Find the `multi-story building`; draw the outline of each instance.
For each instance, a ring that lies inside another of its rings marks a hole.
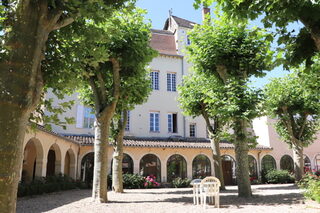
[[[177,100],[177,86],[182,82],[182,78],[190,71],[191,66],[186,60],[184,48],[191,43],[186,34],[196,23],[171,15],[166,21],[163,30],[152,30],[151,46],[160,53],[150,64],[151,70],[150,75],[152,82],[151,86],[153,90],[147,102],[141,105],[136,106],[134,110],[129,112],[124,148],[123,171],[129,173],[137,173],[145,176],[154,174],[160,182],[170,182],[174,177],[191,178],[214,175],[213,162],[209,141],[207,137],[205,121],[201,117],[193,118],[183,116]],[[24,148],[25,152],[22,175],[26,181],[36,177],[63,173],[77,179],[89,180],[92,176],[93,162],[93,144],[94,136],[93,130],[94,116],[90,108],[83,106],[75,94],[65,99],[72,99],[76,101],[72,109],[62,116],[74,117],[77,122],[73,125],[68,125],[66,129],[53,125],[53,131],[46,131],[40,125],[38,131],[27,133]],[[259,137],[257,147],[249,150],[250,176],[257,179],[263,169],[278,168],[293,170],[292,152],[286,144],[282,142],[270,123],[270,119],[264,117],[254,120],[253,125],[255,133]],[[220,147],[223,158],[223,171],[226,184],[233,184],[235,180],[235,162],[234,146],[227,142],[221,142]],[[308,167],[320,169],[320,144],[318,139],[314,144],[304,150],[306,157],[305,163]],[[111,173],[112,148],[110,146],[108,154],[109,170]],[[47,97],[57,100],[50,92]]]

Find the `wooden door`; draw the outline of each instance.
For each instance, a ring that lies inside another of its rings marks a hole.
[[[225,185],[233,185],[232,176],[232,161],[226,161],[222,160],[222,166],[224,181]]]

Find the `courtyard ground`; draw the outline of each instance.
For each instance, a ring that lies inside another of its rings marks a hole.
[[[239,212],[254,213],[261,212],[280,213],[291,212],[300,213],[305,212],[316,213],[320,213],[320,205],[312,201],[304,200],[300,190],[292,184],[284,184],[280,185],[252,185],[254,197],[248,200],[237,197],[237,191],[235,186],[229,186],[226,191],[221,192],[220,199],[220,210],[210,206],[205,210],[200,206],[193,205],[192,192],[192,188],[175,189],[171,188],[149,189],[139,189],[125,190],[125,194],[118,194],[111,192],[108,193],[108,198],[110,202],[105,204],[98,204],[91,201],[91,190],[75,190],[53,193],[39,196],[20,198],[18,199],[17,208],[17,213],[37,213],[41,212],[60,213],[94,213],[98,212],[115,213],[181,213],[208,212]]]

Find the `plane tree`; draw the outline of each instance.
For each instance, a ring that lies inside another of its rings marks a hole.
[[[76,21],[80,21],[89,18],[97,22],[109,17],[112,11],[123,6],[124,0],[117,1],[113,0],[109,1],[100,0],[83,2],[79,0],[68,1],[62,0],[49,1],[47,0],[21,0],[17,1],[9,0],[4,0],[0,2],[0,101],[0,133],[1,137],[0,146],[1,159],[0,166],[0,208],[5,212],[15,212],[17,188],[20,177],[20,173],[22,158],[24,137],[30,114],[35,110],[40,101],[44,86],[48,84],[48,75],[42,68],[41,63],[44,58],[45,49],[49,34],[66,26]],[[55,79],[57,79],[51,83],[59,81],[59,74]],[[54,87],[55,83],[49,86]],[[69,35],[71,38],[73,32]]]
[[[297,66],[304,62],[309,66],[312,64],[312,57],[320,51],[320,2],[315,0],[262,0],[258,1],[252,0],[195,0],[194,5],[197,9],[201,4],[210,5],[215,2],[215,6],[220,12],[220,10],[231,19],[240,21],[255,20],[259,20],[263,23],[264,27],[274,31],[274,35],[269,37],[272,40],[276,40],[281,48],[285,53],[285,60],[279,61],[286,66],[293,65]]]
[[[301,67],[292,73],[280,78],[274,78],[270,83],[265,86],[264,95],[265,93],[265,100],[263,106],[269,116],[275,119],[275,127],[276,131],[284,142],[286,142],[293,151],[294,169],[295,177],[296,181],[300,181],[304,173],[304,162],[303,149],[313,143],[316,138],[316,134],[319,129],[320,116],[320,77],[319,72],[320,64],[314,64],[308,69]]]
[[[94,168],[92,198],[99,202],[107,202],[107,161],[108,157],[107,152],[109,148],[111,119],[113,118],[117,104],[122,95],[132,95],[126,90],[131,90],[133,86],[129,81],[135,81],[145,74],[147,65],[155,55],[155,51],[149,46],[150,34],[150,24],[144,21],[143,10],[130,8],[115,12],[112,17],[96,24],[93,20],[88,19],[83,22],[69,26],[52,35],[52,39],[55,45],[50,46],[51,49],[49,58],[54,62],[60,60],[61,63],[47,63],[46,67],[52,74],[58,70],[71,70],[72,76],[76,79],[78,83],[74,85],[79,93],[83,103],[94,108],[96,119],[94,127],[95,129],[94,152]],[[79,32],[72,38],[69,37],[69,31],[74,31]]]
[[[213,160],[214,160],[214,168],[215,176],[220,180],[222,189],[225,189],[223,174],[222,169],[220,149],[219,144],[221,140],[226,139],[224,134],[230,117],[226,108],[227,104],[227,100],[225,95],[226,89],[223,84],[214,77],[205,75],[197,72],[183,78],[183,83],[178,87],[179,95],[178,100],[181,108],[186,116],[196,117],[201,115],[205,120],[209,137]]]
[[[135,106],[144,103],[147,99],[151,91],[150,83],[149,70],[146,66],[144,70],[141,66],[141,71],[135,75],[122,80],[120,87],[120,96],[116,108],[116,110],[111,122],[111,133],[113,150],[112,173],[112,187],[113,191],[123,193],[122,159],[123,161],[123,139],[125,132],[125,128],[127,124],[128,118],[130,115],[130,110],[133,110]]]
[[[226,87],[226,95],[230,104],[229,113],[231,121],[230,125],[234,135],[233,142],[235,146],[235,150],[237,163],[236,171],[239,196],[244,197],[250,197],[252,193],[249,179],[248,152],[249,147],[248,143],[255,139],[250,130],[252,120],[259,115],[258,104],[260,100],[260,96],[259,91],[253,90],[248,87],[248,83],[251,76],[260,77],[265,75],[265,71],[272,69],[271,62],[273,57],[273,53],[270,49],[270,43],[268,40],[268,34],[258,29],[248,29],[246,25],[233,23],[222,17],[219,21],[206,21],[203,25],[194,27],[190,34],[191,44],[187,49],[190,56],[190,61],[196,71],[209,76],[213,76]]]

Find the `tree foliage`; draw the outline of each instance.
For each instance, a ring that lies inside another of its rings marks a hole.
[[[275,129],[285,143],[286,142],[293,151],[295,177],[297,182],[301,179],[304,171],[303,151],[303,147],[306,147],[315,140],[317,131],[319,130],[320,118],[319,120],[320,110],[320,78],[319,71],[320,65],[317,63],[312,65],[308,69],[301,67],[285,77],[273,79],[265,88],[265,94],[266,98],[264,104],[267,113],[270,117],[275,118]]]
[[[293,65],[298,66],[301,62],[306,61],[308,66],[312,63],[311,60],[316,53],[320,51],[320,4],[318,1],[306,0],[263,0],[259,1],[249,0],[195,0],[195,7],[198,7],[202,4],[210,5],[215,1],[217,10],[222,10],[225,15],[234,20],[247,21],[248,19],[253,20],[261,19],[262,24],[263,23],[265,28],[274,29],[276,30],[273,38],[277,39],[279,45],[284,45],[283,52],[284,50],[286,60],[282,62],[286,65]],[[287,27],[291,24],[295,24],[294,30]],[[299,27],[298,23],[301,24]]]
[[[215,109],[214,113],[219,112],[218,116],[225,120],[226,117],[230,122],[230,127],[234,130],[231,139],[235,146],[237,165],[236,171],[238,179],[239,196],[248,197],[252,195],[249,179],[248,156],[249,144],[254,143],[255,138],[250,130],[251,126],[251,120],[259,115],[258,104],[260,100],[260,92],[248,87],[249,76],[261,77],[265,75],[265,71],[272,68],[272,63],[273,53],[270,49],[270,42],[268,34],[258,29],[249,29],[243,24],[238,24],[228,21],[223,15],[220,20],[211,21],[207,19],[203,26],[196,26],[190,33],[191,44],[187,49],[190,56],[189,59],[193,64],[196,72],[202,73],[206,76],[215,78],[217,82],[223,85],[223,90],[214,90],[213,99],[224,97],[219,101],[223,101],[221,109],[216,109],[217,105],[212,103]],[[212,84],[211,88],[217,86],[217,84]]]
[[[215,75],[219,78],[226,79],[230,76],[236,78],[246,79],[252,76],[261,77],[265,75],[265,70],[270,70],[273,53],[270,49],[270,42],[268,39],[270,35],[263,31],[258,29],[247,29],[245,24],[238,24],[222,20],[220,21],[214,21],[213,24],[208,23],[203,25],[196,25],[190,35],[192,42],[188,49],[189,54],[191,55],[190,60],[193,63],[196,70],[201,70]]]
[[[317,73],[320,67],[319,64],[314,64],[307,73],[303,68],[298,69],[284,77],[273,79],[270,83],[266,85],[265,92],[265,100],[263,105],[268,115],[276,120],[275,128],[277,132],[281,137],[284,142],[288,143],[291,148],[293,143],[295,143],[292,138],[296,138],[302,145],[306,147],[315,140],[316,133],[319,129],[320,116],[320,75]]]
[[[150,35],[150,24],[144,22],[143,14],[143,10],[129,7],[118,12],[115,12],[112,17],[98,24],[89,19],[62,29],[58,32],[52,35],[54,45],[48,48],[52,49],[48,58],[52,58],[48,63],[46,66],[52,74],[57,70],[65,70],[64,74],[73,75],[76,79],[78,91],[82,100],[86,105],[94,107],[96,116],[95,133],[95,161],[93,191],[93,197],[103,202],[107,202],[107,188],[105,184],[107,176],[107,154],[106,150],[109,142],[109,127],[117,105],[120,112],[126,108],[130,109],[136,104],[144,101],[149,91],[148,81],[146,81],[146,66],[157,53],[149,46]],[[70,31],[74,31],[81,32],[72,39],[68,37]],[[50,61],[56,61],[61,57],[66,60],[59,64],[55,63],[53,65]]]

